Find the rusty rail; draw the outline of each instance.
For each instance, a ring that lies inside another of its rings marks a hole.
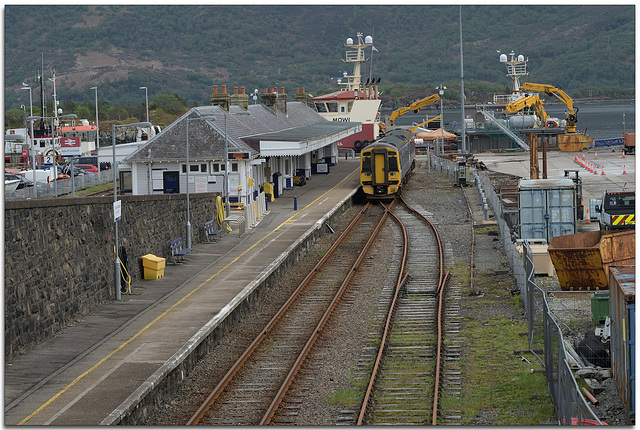
[[[300,294],[311,281],[314,276],[350,233],[359,222],[362,217],[371,206],[369,202],[341,235],[327,252],[300,284],[292,295],[245,351],[227,373],[187,423],[187,425],[197,425],[223,392],[233,378],[239,371],[253,353],[281,319]],[[354,272],[367,252],[363,251],[349,273],[332,302],[313,332],[312,336],[307,342],[282,385],[263,418],[260,424],[268,424],[285,394],[322,328],[349,282]],[[369,247],[386,219],[386,210],[378,226],[364,247]]]

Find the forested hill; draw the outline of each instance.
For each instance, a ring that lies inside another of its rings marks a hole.
[[[288,6],[268,5],[198,6],[84,5],[80,6],[6,5],[5,10],[5,109],[16,108],[25,103],[25,91],[20,90],[23,82],[34,88],[34,105],[38,96],[35,78],[43,63],[45,79],[55,70],[57,98],[82,102],[93,99],[92,86],[98,86],[100,99],[113,105],[144,102],[144,86],[148,87],[150,101],[154,94],[178,94],[190,104],[208,104],[212,85],[245,86],[248,91],[283,86],[289,95],[299,87],[316,94],[338,87],[333,79],[352,67],[344,62],[345,40],[360,32],[374,37],[373,76],[381,78],[381,86],[399,84],[410,86],[460,85],[460,6],[352,6]],[[522,54],[529,58],[527,81],[556,85],[569,92],[587,88],[631,89],[635,84],[635,5],[568,6],[462,5],[462,27],[465,83],[498,84],[505,90],[510,83],[498,52]],[[362,72],[368,77],[370,64]]]

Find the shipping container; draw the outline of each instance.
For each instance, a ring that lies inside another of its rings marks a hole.
[[[519,201],[519,223],[521,239],[544,239],[549,243],[553,237],[568,235],[576,233],[577,216],[575,200],[575,184],[570,178],[563,179],[521,180],[518,187]]]
[[[628,425],[635,425],[635,266],[619,266],[610,268],[609,274],[611,334],[610,343],[612,373],[619,394],[625,409]]]

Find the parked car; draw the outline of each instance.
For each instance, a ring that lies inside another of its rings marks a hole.
[[[73,175],[76,176],[87,174],[85,170],[81,168],[74,164],[73,169]],[[68,164],[64,166],[63,166],[60,172],[64,175],[70,175],[71,170],[71,166],[72,165]]]
[[[86,172],[91,173],[98,173],[99,171],[99,169],[95,166],[91,164],[74,164],[74,166],[83,170]]]
[[[21,189],[27,187],[31,187],[34,185],[33,181],[18,173],[10,172],[5,170],[5,182],[9,180],[18,180],[20,181],[16,189]]]

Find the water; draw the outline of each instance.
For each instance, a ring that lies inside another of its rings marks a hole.
[[[575,102],[574,107],[579,109],[578,115],[577,132],[586,129],[586,134],[597,139],[621,137],[624,132],[635,133],[635,101],[608,101],[588,103]],[[426,109],[416,114],[411,112],[395,120],[395,125],[410,125],[423,122],[427,114],[430,118],[438,115],[440,111],[435,109]],[[459,129],[455,126],[449,123],[459,124],[461,119],[460,109],[444,109],[444,121],[446,125],[445,129]],[[545,109],[548,115],[561,119],[565,118],[565,107],[562,103],[545,105]],[[383,117],[388,116],[391,112],[383,112]],[[471,111],[467,110],[467,115],[473,115]]]

